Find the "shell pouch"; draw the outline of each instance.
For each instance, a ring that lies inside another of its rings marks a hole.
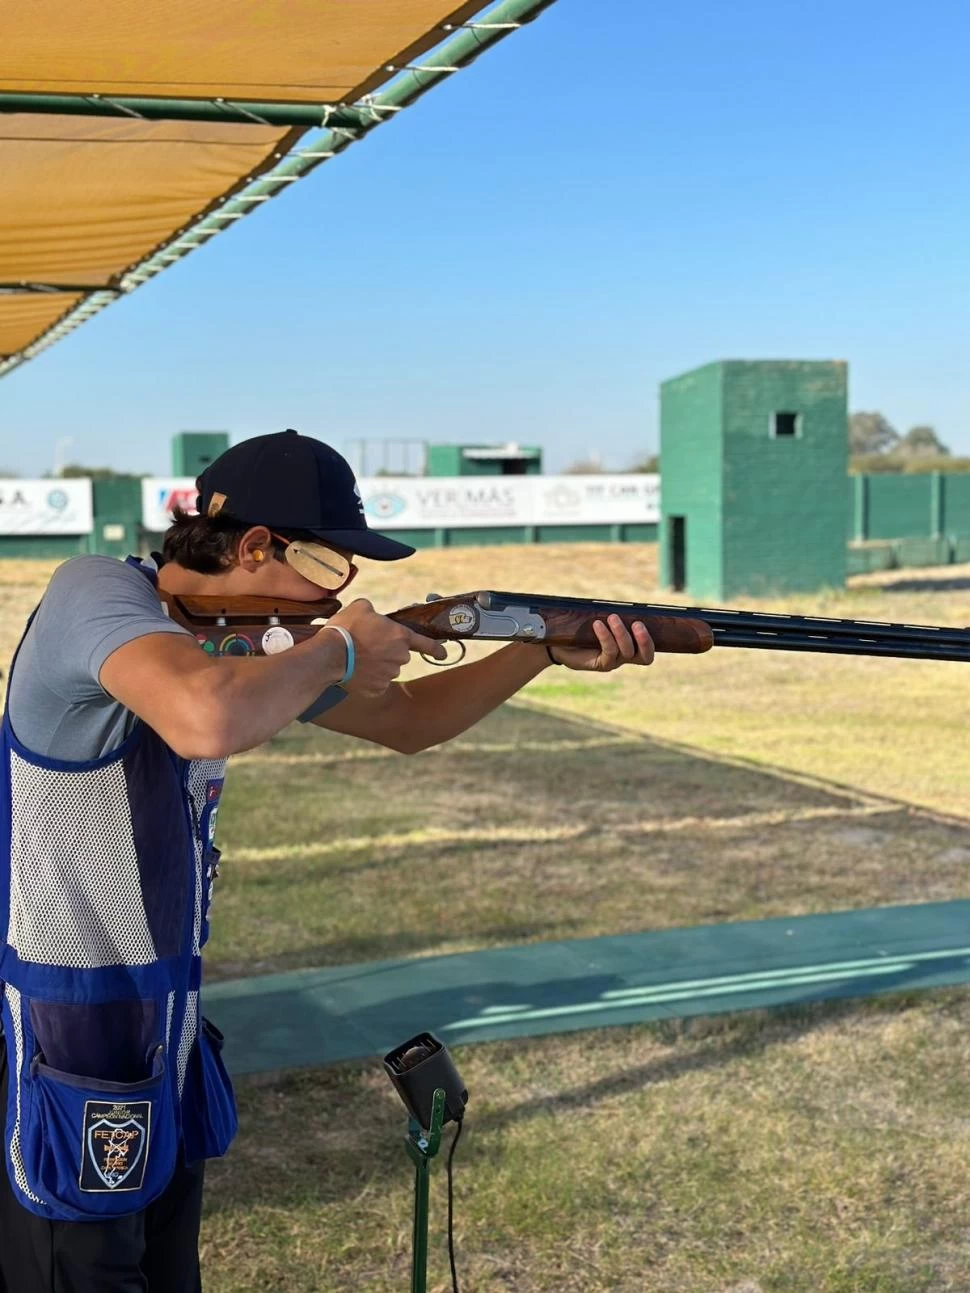
[[[7,1143],[17,1142],[18,1185],[42,1214],[72,1221],[106,1219],[138,1212],[162,1193],[173,1176],[178,1142],[178,1125],[164,1045],[159,1036],[160,1005],[152,1000],[120,1002],[94,1006],[65,1005],[33,999],[18,1014],[18,1053],[32,1057],[17,1078],[11,1070],[8,1096]]]
[[[222,1059],[223,1034],[203,1016],[199,1036],[192,1050],[182,1107],[182,1119],[185,1161],[190,1164],[201,1159],[220,1157],[225,1154],[235,1136],[238,1126],[237,1112],[231,1081]]]
[[[177,1149],[177,1129],[163,1047],[160,1043],[150,1057],[150,1076],[139,1082],[116,1083],[65,1072],[47,1065],[40,1054],[34,1058],[24,1084],[20,1134],[22,1157],[28,1188],[48,1204],[58,1219],[79,1220],[116,1217],[139,1211],[163,1192],[173,1175]]]

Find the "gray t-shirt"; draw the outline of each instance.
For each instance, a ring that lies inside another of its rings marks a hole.
[[[137,720],[134,714],[107,694],[98,682],[101,665],[118,647],[147,634],[161,632],[188,634],[187,630],[169,620],[150,580],[134,567],[108,556],[84,555],[69,560],[56,570],[22,643],[9,685],[7,701],[12,729],[20,743],[39,756],[75,761],[89,761],[111,752],[121,744]]]

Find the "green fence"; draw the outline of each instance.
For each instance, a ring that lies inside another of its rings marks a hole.
[[[847,531],[850,541],[861,541],[970,536],[970,475],[933,472],[908,475],[884,474],[849,476]]]

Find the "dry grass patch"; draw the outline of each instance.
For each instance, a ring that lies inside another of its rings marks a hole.
[[[472,1094],[457,1170],[458,1246],[463,1287],[478,1293],[723,1292],[751,1286],[770,1293],[912,1293],[960,1289],[969,1256],[965,1218],[970,1199],[964,1168],[969,1147],[965,1035],[970,1016],[964,993],[921,998],[625,1029],[463,1049],[456,1055]],[[402,1111],[375,1064],[247,1081],[242,1092],[244,1131],[232,1157],[211,1170],[205,1270],[213,1293],[259,1290],[326,1293],[351,1287],[384,1293],[406,1286],[409,1245],[410,1170],[401,1147]],[[443,1172],[434,1181],[432,1289],[445,1291]]]
[[[224,857],[208,963],[210,976],[224,977],[320,964],[467,950],[477,947],[963,896],[969,848],[964,825],[875,796],[779,776],[755,766],[724,762],[630,732],[619,737],[587,722],[528,707],[508,706],[456,743],[413,758],[358,757],[367,751],[351,740],[294,727],[235,765],[227,786],[220,837]]]
[[[294,727],[256,754],[233,761],[220,830],[226,863],[216,896],[209,972],[222,975],[777,914],[965,896],[970,843],[965,829],[965,686],[959,665],[724,651],[597,679],[549,670],[522,698],[450,747],[407,760],[343,739]],[[779,1013],[736,1016],[464,1048],[457,1056],[473,1096],[458,1166],[458,1234],[463,1290],[495,1293],[966,1293],[970,1081],[966,1045],[970,998],[955,990]],[[212,1165],[204,1238],[209,1293],[390,1293],[407,1285],[411,1198],[401,1110],[375,1063],[241,1082],[242,1136],[226,1161]],[[423,596],[490,586],[638,600],[657,596],[653,547],[567,546],[422,552],[404,567],[373,567],[360,588],[385,610]],[[931,575],[855,582],[845,594],[761,606],[911,622],[966,624],[967,568]],[[53,565],[9,562],[0,567],[0,648],[9,652]],[[431,1288],[448,1288],[439,1228]],[[435,1176],[435,1224],[444,1222],[442,1172]]]

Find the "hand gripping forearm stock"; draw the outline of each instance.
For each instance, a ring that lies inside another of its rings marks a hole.
[[[387,617],[433,639],[443,641],[508,641],[556,646],[597,647],[593,623],[616,613],[628,629],[636,622],[644,623],[658,652],[700,654],[714,646],[921,659],[970,661],[970,629],[927,626],[731,610],[632,603],[492,591],[477,591],[455,596],[437,597],[394,611]],[[333,598],[310,602],[252,597],[188,596],[165,594],[162,599],[170,617],[193,632],[205,650],[214,655],[273,654],[313,635],[341,605]]]

